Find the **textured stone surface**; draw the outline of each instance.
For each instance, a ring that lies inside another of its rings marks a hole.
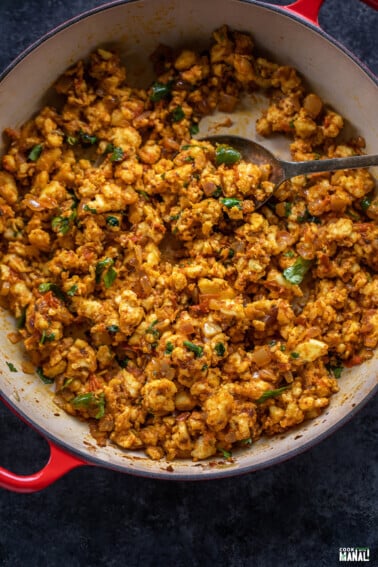
[[[75,470],[43,492],[27,496],[0,491],[0,567],[30,566],[34,567],[133,566],[201,567],[215,564],[228,567],[329,567],[338,564],[338,547],[369,546],[371,553],[371,565],[378,565],[377,415],[378,401],[376,397],[352,421],[319,445],[289,461],[270,469],[241,477],[201,483],[174,483],[142,479],[92,467]],[[25,48],[43,34],[72,16],[104,3],[96,0],[2,0],[0,4],[0,72]],[[356,0],[325,0],[320,16],[322,28],[352,51],[374,72],[378,75],[378,55],[377,48],[378,14]],[[42,467],[48,456],[47,443],[0,404],[0,464],[19,473],[31,473]]]

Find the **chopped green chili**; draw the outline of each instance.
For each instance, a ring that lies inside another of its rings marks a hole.
[[[279,396],[282,393],[286,390],[287,390],[289,386],[285,386],[280,388],[272,390],[268,390],[263,393],[260,398],[255,401],[259,404],[265,402],[267,399]]]
[[[43,145],[41,144],[36,144],[31,150],[28,155],[28,159],[31,161],[37,161],[41,154],[43,149]]]
[[[228,165],[232,165],[238,162],[243,158],[240,152],[230,146],[224,145],[220,145],[216,147],[215,156],[215,162],[217,166],[223,164]]]

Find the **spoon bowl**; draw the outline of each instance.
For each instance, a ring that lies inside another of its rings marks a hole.
[[[348,169],[353,169],[369,167],[378,165],[378,155],[360,155],[342,158],[337,158],[302,161],[297,162],[281,160],[276,157],[262,145],[249,139],[233,135],[215,135],[204,138],[214,145],[221,145],[228,146],[239,152],[244,160],[260,166],[266,164],[271,165],[271,174],[269,179],[274,185],[273,192],[269,194],[265,200],[255,202],[255,208],[257,209],[264,205],[274,194],[280,185],[285,181],[297,176],[301,175]]]

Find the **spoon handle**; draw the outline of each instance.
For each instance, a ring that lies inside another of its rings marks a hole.
[[[378,165],[378,155],[360,155],[351,157],[341,158],[323,159],[299,162],[283,161],[281,162],[284,172],[285,180],[300,175],[346,169],[363,168]]]

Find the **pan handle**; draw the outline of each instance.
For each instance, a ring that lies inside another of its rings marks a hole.
[[[365,4],[366,4],[375,9],[378,10],[378,0],[363,0]]]
[[[319,24],[318,20],[319,12],[324,0],[298,0],[293,3],[286,6],[286,9],[291,12],[293,12],[310,21],[314,24],[318,26]]]
[[[65,474],[77,467],[90,464],[68,453],[48,440],[50,448],[50,456],[46,465],[39,471],[30,475],[19,475],[11,472],[4,468],[0,467],[0,487],[14,492],[25,493],[30,493],[39,491],[49,486]]]
[[[293,12],[310,21],[317,26],[319,26],[319,20],[318,22],[319,12],[324,0],[298,0],[293,3],[286,6],[286,10]],[[373,8],[378,9],[378,0],[361,0],[366,4]]]

